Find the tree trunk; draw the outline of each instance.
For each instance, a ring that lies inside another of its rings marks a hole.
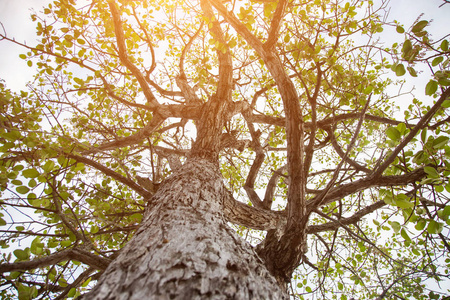
[[[249,244],[240,238],[226,223],[223,216],[223,203],[226,196],[226,190],[218,167],[204,159],[191,158],[174,174],[162,183],[157,193],[151,200],[141,225],[130,242],[121,251],[119,255],[109,266],[101,277],[97,285],[84,299],[259,299],[288,299],[287,294],[282,291]]]

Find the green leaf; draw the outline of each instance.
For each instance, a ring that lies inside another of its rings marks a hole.
[[[448,39],[447,41],[446,39],[442,41],[440,47],[443,51],[448,51],[449,49],[449,44]]]
[[[389,127],[386,131],[387,136],[391,139],[391,140],[396,141],[400,140],[401,136],[401,134],[397,128],[393,127]]]
[[[82,163],[77,163],[74,169],[72,170],[76,172],[77,172],[85,169],[85,165]]]
[[[76,77],[72,79],[78,84],[82,86],[83,84],[84,86],[84,81],[81,79]]]
[[[424,144],[426,142],[427,132],[427,127],[426,127],[422,130],[421,135],[421,140]]]
[[[4,219],[0,217],[0,226],[5,226],[7,223]]]
[[[444,209],[444,211],[445,215],[450,216],[450,205],[447,205]]]
[[[425,228],[426,224],[426,220],[422,219],[420,219],[415,226],[415,229],[419,231],[421,231]]]
[[[20,260],[27,260],[29,257],[29,250],[28,252],[26,248],[25,250],[19,249],[17,249],[13,251],[13,254]]]
[[[438,81],[439,85],[444,86],[450,86],[450,80],[447,78],[439,78]]]
[[[28,57],[24,54],[20,54],[19,56],[21,59],[25,59]]]
[[[414,203],[411,202],[406,199],[396,199],[394,203],[395,203],[396,206],[403,209],[410,208],[414,207]]]
[[[68,284],[66,280],[64,279],[66,278],[60,278],[58,281],[58,285],[62,287],[64,287],[68,286]]]
[[[29,192],[31,190],[26,186],[20,186],[16,188],[16,191],[21,194],[25,194]]]
[[[47,173],[52,171],[55,165],[55,164],[52,160],[48,160],[44,165],[43,167],[42,165],[42,169],[46,172],[47,172]]]
[[[391,221],[390,224],[394,231],[397,233],[400,231],[401,227],[400,223],[396,221]]]
[[[402,51],[404,59],[405,58],[407,57],[409,52],[413,49],[412,46],[412,42],[408,39],[406,40],[405,41],[402,46]]]
[[[35,168],[31,168],[31,169],[24,170],[22,173],[23,176],[27,178],[35,178],[39,176],[40,174]]]
[[[430,234],[436,234],[440,233],[443,229],[443,224],[435,221],[433,220],[431,220],[427,227],[427,232]]]
[[[93,225],[92,227],[91,225],[90,232],[90,233],[94,234],[98,232],[99,231],[99,227],[97,225]]]
[[[23,184],[21,180],[20,180],[15,179],[11,181],[12,184],[17,185],[22,185]]]
[[[442,193],[444,190],[444,186],[440,185],[438,185],[434,187],[435,191],[438,193]]]
[[[37,183],[35,179],[30,179],[28,183],[28,185],[31,189],[32,188],[36,187]]]
[[[93,277],[90,277],[80,286],[84,287],[88,286],[88,285],[90,282],[92,278]]]
[[[22,284],[18,284],[17,286],[18,296],[18,300],[29,300],[37,297],[38,293],[38,290],[36,286],[32,286],[30,287],[26,285]]]
[[[407,69],[409,73],[412,77],[416,77],[418,76],[417,73],[413,67],[407,67]]]
[[[68,298],[72,298],[76,295],[77,289],[75,288],[71,288],[68,294],[67,295]]]
[[[439,173],[437,171],[434,167],[429,166],[425,166],[424,169],[424,170],[427,174],[429,178],[431,178],[436,179],[440,177]]]
[[[442,104],[441,106],[444,108],[449,108],[450,106],[450,100],[445,100]]]
[[[405,32],[404,28],[402,26],[398,25],[396,28],[396,31],[401,34]]]
[[[395,68],[395,72],[397,76],[403,76],[406,72],[406,70],[403,64],[397,64]]]
[[[446,145],[448,144],[449,138],[450,137],[444,136],[440,136],[433,140],[433,148],[436,149],[441,149]]]
[[[405,134],[406,131],[406,127],[405,123],[399,123],[397,126],[398,131],[402,134],[401,135]]]
[[[410,241],[411,240],[406,231],[403,227],[401,230],[401,235],[406,241]]]
[[[432,66],[436,66],[441,63],[444,59],[444,57],[440,56],[435,58],[434,58],[432,62]]]
[[[429,22],[425,20],[423,20],[418,22],[413,26],[412,31],[414,33],[418,33],[422,31],[428,24]]]
[[[436,92],[438,87],[438,83],[434,80],[430,80],[427,84],[425,90],[425,94],[428,95],[432,95]]]

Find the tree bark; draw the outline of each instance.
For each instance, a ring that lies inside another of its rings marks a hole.
[[[150,202],[141,225],[131,240],[123,249],[118,256],[107,268],[92,291],[82,299],[259,299],[288,299],[287,294],[277,285],[276,281],[269,273],[250,245],[242,239],[226,224],[223,213],[223,207],[227,194],[218,166],[205,159],[191,157],[177,172],[164,181]]]

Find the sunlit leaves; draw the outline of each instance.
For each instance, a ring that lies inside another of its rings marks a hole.
[[[444,57],[440,56],[438,57],[437,57],[433,59],[431,64],[433,65],[431,66],[436,66],[440,64],[444,59]]]
[[[28,247],[24,249],[17,249],[13,251],[13,253],[19,261],[20,260],[27,260],[29,258],[30,254],[30,250]]]
[[[440,222],[434,221],[436,220],[431,220],[428,224],[427,228],[427,232],[430,234],[437,234],[442,232],[444,226],[443,226],[444,224]]]
[[[35,168],[31,168],[31,169],[24,170],[22,173],[23,176],[27,178],[35,178],[40,175],[39,170],[38,172]]]
[[[449,49],[449,43],[447,39],[444,39],[441,43],[440,48],[444,51],[448,51]]]
[[[427,174],[429,178],[431,178],[436,179],[440,177],[439,173],[437,171],[434,167],[429,166],[425,166],[424,169],[424,170]]]
[[[391,221],[390,224],[395,233],[397,233],[401,230],[401,226],[399,222],[395,221]]]
[[[416,70],[412,67],[407,67],[407,69],[409,73],[412,77],[416,77],[418,76]]]
[[[399,130],[395,127],[390,127],[386,130],[386,134],[391,140],[396,141],[400,140],[401,136],[401,134]]]
[[[406,70],[403,64],[400,63],[395,66],[395,72],[397,76],[403,76],[406,72]]]
[[[423,34],[423,29],[427,26],[429,22],[425,20],[422,20],[418,22],[413,26],[411,31],[417,36],[422,36]]]
[[[433,140],[432,145],[434,149],[441,149],[446,145],[447,145],[449,141],[449,137],[447,136],[439,136]]]
[[[38,288],[35,286],[30,286],[20,283],[17,284],[18,298],[20,300],[27,300],[32,299],[38,296]]]
[[[16,189],[16,191],[20,194],[25,194],[29,192],[31,190],[26,186],[18,186]]]
[[[430,80],[427,84],[425,88],[425,94],[430,96],[434,94],[437,90],[438,89],[438,85],[437,81],[433,80]]]

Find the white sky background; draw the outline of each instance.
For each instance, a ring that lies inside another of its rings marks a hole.
[[[388,20],[396,19],[405,25],[405,29],[409,28],[419,15],[423,13],[423,19],[427,20],[434,19],[429,27],[429,31],[436,37],[440,37],[450,32],[450,24],[448,17],[450,14],[450,3],[440,7],[444,0],[391,0],[390,4],[391,8]],[[42,11],[42,7],[52,1],[48,0],[0,0],[0,21],[3,25],[9,37],[14,37],[17,41],[26,42],[30,45],[36,44],[35,25],[31,20],[30,16],[32,8],[37,12]],[[26,62],[18,57],[20,53],[24,53],[27,51],[8,42],[2,41],[0,44],[0,78],[6,80],[7,87],[11,88],[14,92],[25,88],[26,82],[32,79],[34,67],[32,68],[27,67]],[[390,46],[394,40],[401,41],[402,37],[393,30],[387,30],[381,34],[382,40],[387,41],[386,46]],[[423,86],[429,81],[428,75],[427,78],[423,78]],[[418,94],[424,95],[422,87],[419,87]],[[407,80],[412,78],[408,75],[405,75]],[[395,77],[394,73],[391,74]]]

